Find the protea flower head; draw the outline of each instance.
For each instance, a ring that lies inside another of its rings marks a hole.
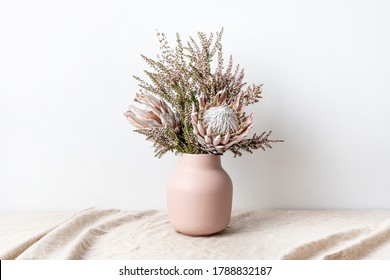
[[[129,109],[124,114],[131,124],[138,128],[146,128],[165,127],[169,127],[173,129],[177,132],[180,130],[180,119],[178,115],[174,112],[172,110],[165,101],[148,93],[144,92],[139,92],[136,96],[134,104],[130,105]]]
[[[209,153],[220,155],[229,149],[233,145],[244,139],[253,125],[253,113],[246,117],[244,111],[245,105],[244,100],[241,99],[241,93],[234,99],[228,102],[227,99],[227,93],[226,89],[217,93],[213,100],[208,101],[203,93],[199,98],[199,109],[193,104],[192,119],[193,130],[197,140],[203,150]]]

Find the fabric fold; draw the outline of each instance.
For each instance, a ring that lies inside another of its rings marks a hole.
[[[336,252],[329,254],[325,255],[323,259],[332,260],[354,260],[363,259],[367,255],[371,253],[380,247],[384,244],[390,241],[390,220],[384,223],[379,227],[373,230],[357,240],[356,242]]]
[[[149,213],[157,212],[153,210],[135,214],[115,209],[102,210],[91,208],[83,211],[69,218],[57,225],[45,230],[3,253],[0,252],[0,259],[81,259],[83,255],[98,237],[108,232],[118,226],[129,221],[142,218]]]
[[[336,260],[355,260],[362,259],[366,256],[387,243],[390,242],[390,220],[388,220],[376,227],[366,227],[335,233],[324,238],[306,243],[293,249],[281,258],[285,260],[302,260],[313,259]]]

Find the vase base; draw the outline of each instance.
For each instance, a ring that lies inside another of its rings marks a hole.
[[[171,225],[176,232],[177,233],[188,236],[195,237],[205,237],[220,234],[224,232],[230,226],[226,225],[225,227],[221,227],[217,228],[218,227],[210,228],[194,228],[190,229],[190,228],[177,227],[171,224]]]
[[[188,236],[193,237],[207,237],[220,234],[225,231],[226,228],[224,228],[224,229],[210,233],[193,233],[185,232],[177,230],[176,229],[176,233],[177,233]]]

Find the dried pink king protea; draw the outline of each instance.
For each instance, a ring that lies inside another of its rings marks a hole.
[[[241,94],[230,102],[227,102],[227,93],[225,89],[216,95],[212,101],[208,101],[204,95],[202,94],[199,99],[199,111],[194,104],[192,115],[192,123],[197,141],[198,141],[204,151],[217,155],[221,155],[233,145],[243,140],[250,130],[253,124],[253,113],[248,116],[245,116],[244,108],[245,104],[243,100],[241,100]]]
[[[141,92],[136,95],[135,104],[130,105],[128,111],[124,114],[131,124],[138,128],[148,128],[163,127],[168,126],[176,131],[180,131],[180,120],[177,114],[171,110],[171,109],[165,101],[148,93]]]

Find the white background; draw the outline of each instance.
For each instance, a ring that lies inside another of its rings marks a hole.
[[[132,128],[123,115],[137,92],[137,83],[132,78],[133,74],[141,75],[146,66],[138,55],[156,56],[158,50],[155,29],[166,33],[173,44],[176,31],[185,39],[199,31],[212,32],[225,28],[223,43],[225,55],[233,54],[235,61],[245,68],[247,82],[264,84],[263,100],[247,109],[256,113],[253,133],[271,129],[275,138],[284,138],[286,142],[266,151],[235,158],[229,153],[222,157],[223,165],[234,181],[234,209],[292,208],[390,208],[390,135],[389,130],[390,108],[390,2],[386,1],[162,1],[85,1],[6,1],[0,0],[0,210],[14,211],[47,210],[78,210],[90,207],[112,207],[126,209],[165,209],[165,188],[167,179],[177,163],[177,158],[170,154],[159,160],[154,158],[150,142],[146,142],[143,136],[132,132]]]

